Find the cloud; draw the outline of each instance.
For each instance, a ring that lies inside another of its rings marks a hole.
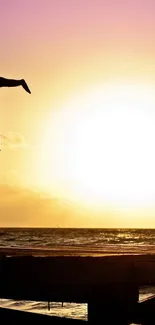
[[[87,227],[108,226],[109,222],[110,215],[107,213],[101,216],[103,217],[97,215],[96,211],[93,213],[90,209],[86,209],[81,207],[77,204],[69,201],[63,198],[55,198],[45,194],[47,193],[38,192],[16,186],[15,185],[1,184],[0,187],[0,227],[59,227]]]
[[[24,137],[20,134],[15,132],[9,132],[5,134],[2,134],[0,135],[1,139],[1,145],[2,149],[3,147],[11,149],[22,148],[28,147],[28,145],[25,141]]]
[[[69,201],[62,198],[53,198],[45,193],[33,191],[28,189],[18,187],[14,185],[12,186],[5,184],[0,184],[0,227],[73,227],[110,227],[119,227],[133,228],[138,226],[144,228],[155,227],[154,216],[154,209],[146,209],[146,211],[137,210],[129,211],[127,215],[124,211],[110,211],[106,210],[99,212],[88,209],[81,208],[75,203],[70,203]]]
[[[73,207],[65,206],[61,203],[61,199],[53,198],[47,196],[43,193],[36,192],[26,189],[14,186],[3,184],[5,185],[0,184],[0,227],[34,227],[55,227],[59,226],[63,227],[72,226],[74,222],[74,216]]]
[[[22,178],[17,169],[7,169],[3,171],[0,171],[0,185],[3,184],[11,186],[16,186],[20,184],[22,184],[23,179]]]

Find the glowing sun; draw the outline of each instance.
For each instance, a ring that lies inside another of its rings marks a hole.
[[[104,85],[91,89],[88,93],[74,96],[64,105],[62,109],[54,109],[45,126],[46,131],[43,137],[43,142],[41,148],[42,157],[40,160],[40,183],[46,188],[59,194],[71,199],[79,200],[84,203],[100,205],[139,206],[154,204],[155,198],[155,116],[155,100],[153,92],[150,86],[122,84],[115,84],[106,86]]]

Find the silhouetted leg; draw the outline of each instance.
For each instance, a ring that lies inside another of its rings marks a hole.
[[[26,91],[31,94],[31,92],[27,84],[23,78],[21,81],[22,88],[23,87],[25,90]]]
[[[1,77],[0,78],[0,87],[13,87],[22,86],[25,90],[26,91],[29,93],[31,93],[30,90],[27,85],[24,79],[18,80],[13,79],[9,79]]]
[[[8,79],[1,77],[0,78],[0,87],[14,87],[22,85],[21,84],[21,80]]]

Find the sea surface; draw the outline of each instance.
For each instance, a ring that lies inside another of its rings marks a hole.
[[[28,248],[55,249],[62,249],[66,251],[70,249],[76,249],[82,252],[88,251],[91,252],[97,252],[105,254],[143,253],[155,253],[155,229],[77,229],[47,228],[49,229],[37,228],[30,229],[22,228],[0,228],[0,248]],[[64,303],[62,308],[62,303],[50,303],[50,310],[48,310],[47,302],[16,301],[0,299],[0,306],[40,313],[63,316],[87,320],[87,304],[74,304]],[[140,290],[140,300],[155,293],[155,287],[145,287]]]

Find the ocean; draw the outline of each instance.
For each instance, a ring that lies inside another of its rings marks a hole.
[[[24,248],[28,249],[30,248],[35,249],[37,248],[49,250],[54,249],[62,249],[66,252],[72,248],[82,252],[105,254],[147,253],[155,253],[155,229],[84,229],[40,228],[31,228],[33,229],[25,228],[0,228],[0,248]],[[62,307],[62,302],[58,303],[51,302],[49,311],[46,302],[16,301],[0,299],[0,305],[5,307],[52,315],[56,315],[87,320],[87,304],[74,304],[64,303]],[[155,293],[155,287],[146,287],[140,289],[140,300]]]

